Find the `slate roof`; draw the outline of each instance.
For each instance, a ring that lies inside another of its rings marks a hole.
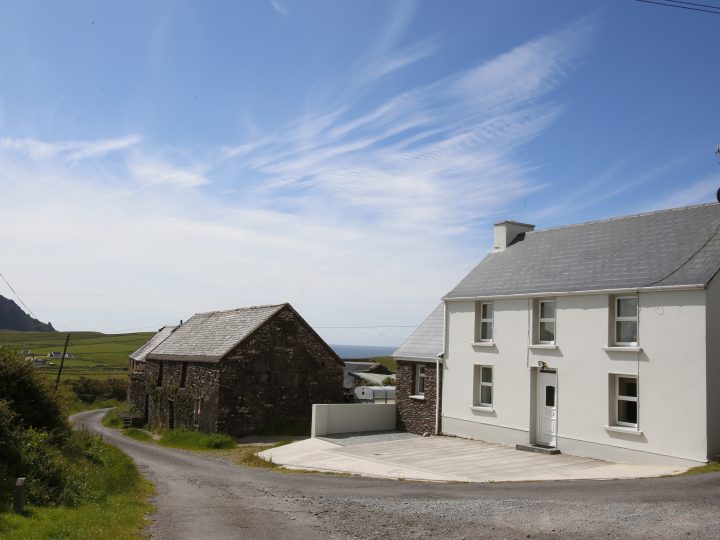
[[[645,288],[649,287],[691,285],[707,285],[720,268],[720,204],[708,204],[653,212],[530,232],[503,251],[488,254],[445,298],[486,297],[523,294]]]
[[[146,358],[155,360],[180,360],[204,362],[217,362],[259,327],[288,304],[256,306],[224,311],[218,311],[195,314],[155,348]]]
[[[140,348],[131,354],[129,357],[136,361],[145,361],[148,354],[167,338],[178,327],[174,326],[164,326]]]
[[[438,355],[443,352],[444,314],[444,306],[441,302],[433,311],[411,334],[406,340],[392,355],[394,358],[412,358],[436,360]]]

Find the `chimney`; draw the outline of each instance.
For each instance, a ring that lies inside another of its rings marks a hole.
[[[497,252],[502,251],[510,245],[516,239],[518,235],[533,231],[535,227],[534,225],[515,222],[513,221],[503,221],[494,224],[494,241],[493,252]]]

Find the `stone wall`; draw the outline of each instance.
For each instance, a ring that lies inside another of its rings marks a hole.
[[[396,398],[397,430],[419,434],[428,433],[435,434],[437,388],[436,363],[432,362],[423,363],[403,361],[397,361],[396,382]],[[409,397],[415,394],[416,382],[416,367],[419,363],[425,366],[425,400]],[[442,381],[442,368],[439,374]]]
[[[272,318],[222,360],[220,366],[220,405],[218,413],[218,430],[235,435],[250,434],[272,429],[288,423],[309,425],[313,403],[343,403],[343,364],[318,335],[301,319],[293,309],[287,306]]]
[[[170,427],[171,416],[174,417],[174,427],[184,427],[210,433],[216,431],[217,417],[219,367],[218,363],[188,362],[166,360],[162,361],[162,386],[157,386],[161,362],[156,360],[148,360],[145,375],[145,391],[149,400],[148,423],[152,428],[163,427]],[[186,364],[185,384],[182,385],[183,364]]]
[[[147,360],[144,373],[131,373],[130,405],[142,416],[146,397],[148,401],[148,423],[151,428],[170,427],[170,420],[174,419],[174,427],[185,427],[206,432],[221,432],[238,436],[260,432],[288,422],[306,421],[308,430],[313,403],[343,403],[343,364],[332,351],[292,308],[287,305],[219,362],[196,362]],[[162,386],[157,384],[162,364]],[[186,370],[184,385],[182,380],[183,364]]]

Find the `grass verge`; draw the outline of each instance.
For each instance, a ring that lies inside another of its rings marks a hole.
[[[121,419],[119,415],[127,410],[127,406],[126,402],[114,407],[104,415],[101,422],[103,426],[107,427],[116,428],[120,428],[123,424]]]
[[[123,434],[129,437],[142,442],[150,442],[154,440],[151,433],[145,430],[137,428],[131,427],[122,430]]]
[[[692,468],[681,474],[681,476],[686,475],[691,475],[707,473],[714,472],[720,472],[720,462],[709,462],[708,464]]]
[[[168,447],[191,450],[228,449],[236,446],[235,440],[230,436],[223,434],[207,434],[182,428],[162,432],[158,444]]]
[[[0,538],[7,540],[28,540],[52,538],[63,539],[93,539],[142,538],[140,531],[146,523],[146,515],[154,509],[147,501],[153,490],[152,485],[142,477],[131,459],[118,449],[104,443],[98,438],[93,449],[93,459],[86,462],[77,472],[82,476],[84,487],[83,496],[74,506],[28,507],[24,515],[0,513]]]
[[[258,452],[282,446],[293,442],[287,439],[286,441],[281,441],[271,445],[262,445],[254,444],[240,445],[230,450],[216,452],[218,454],[235,463],[254,468],[264,468],[280,470],[287,470],[269,460],[265,460],[257,455]],[[299,471],[290,471],[294,473]]]

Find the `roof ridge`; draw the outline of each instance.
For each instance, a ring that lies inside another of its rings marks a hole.
[[[201,315],[209,315],[219,313],[225,313],[236,312],[255,309],[267,308],[278,307],[282,307],[290,304],[287,302],[279,304],[270,304],[249,306],[237,308],[228,309],[224,310],[218,310],[203,312],[197,312],[192,316]]]
[[[650,211],[615,217],[589,221],[578,223],[544,228],[526,232],[525,234],[534,234],[540,232],[552,231],[557,230],[583,226],[587,225],[626,220],[652,215],[674,212],[704,207],[714,206],[718,206],[719,202],[710,202],[701,204],[667,209]]]

